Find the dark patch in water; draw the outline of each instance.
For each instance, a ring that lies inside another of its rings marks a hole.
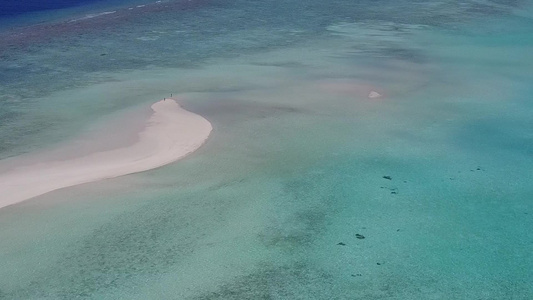
[[[276,104],[270,105],[259,103],[248,102],[232,100],[220,100],[215,102],[212,102],[208,105],[195,110],[196,113],[209,118],[211,116],[231,116],[238,120],[260,119],[276,117],[289,114],[302,113],[301,109],[296,108],[292,106]]]
[[[263,244],[268,247],[275,247],[285,251],[297,251],[301,248],[310,246],[323,230],[323,226],[326,216],[325,212],[320,209],[307,209],[302,211],[294,213],[291,217],[278,224],[273,224],[262,232],[259,237]]]
[[[313,295],[314,299],[328,299],[335,287],[335,283],[332,276],[322,270],[317,269],[304,263],[293,263],[295,264],[277,267],[267,266],[252,274],[238,278],[232,282],[224,285],[215,291],[207,293],[203,295],[192,298],[196,300],[219,299],[303,299],[302,297]]]
[[[417,63],[423,63],[427,61],[427,58],[423,55],[421,51],[413,49],[396,47],[386,47],[376,51],[376,54],[380,55],[380,54],[386,57],[395,58],[401,60]]]
[[[300,62],[290,61],[286,61],[288,62],[257,62],[251,63],[252,65],[263,66],[276,67],[289,68],[301,68],[306,66],[306,65]]]

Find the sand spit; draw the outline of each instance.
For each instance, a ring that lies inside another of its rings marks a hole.
[[[374,91],[371,91],[368,96],[368,98],[372,99],[379,98],[382,96],[382,95]]]
[[[168,98],[155,103],[151,106],[153,113],[146,123],[144,129],[140,131],[136,142],[132,145],[121,148],[98,152],[75,158],[38,163],[10,170],[0,174],[0,208],[23,201],[48,192],[62,188],[143,171],[156,168],[170,163],[182,158],[198,149],[207,139],[212,129],[211,123],[203,117],[185,110],[173,99]]]

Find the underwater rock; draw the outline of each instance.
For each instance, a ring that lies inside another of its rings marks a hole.
[[[365,239],[365,236],[364,236],[360,234],[357,234],[355,235],[357,239]]]
[[[345,246],[346,246],[346,244],[342,242],[340,242],[336,245]]]
[[[390,180],[392,180],[392,177],[387,175],[383,176],[382,178]]]

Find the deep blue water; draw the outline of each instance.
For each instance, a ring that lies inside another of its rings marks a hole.
[[[110,11],[127,7],[150,3],[150,1],[142,0],[80,0],[72,1],[64,0],[28,1],[0,0],[0,33],[11,30],[37,24],[49,24],[83,17],[89,14],[98,14],[106,11]],[[37,35],[48,35],[40,33]]]
[[[35,0],[25,1],[11,0],[2,0],[0,3],[0,17],[7,16],[12,16],[30,12],[42,11],[46,10],[57,9],[72,7],[88,4],[89,3],[100,2],[103,0]]]

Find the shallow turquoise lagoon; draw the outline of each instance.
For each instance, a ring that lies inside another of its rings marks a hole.
[[[113,4],[113,14],[106,6],[56,12],[46,21],[28,29],[26,15],[8,22],[21,25],[0,31],[0,171],[29,159],[51,159],[79,148],[82,139],[106,133],[120,121],[170,93],[181,96],[184,107],[207,118],[215,129],[205,145],[188,157],[159,169],[58,190],[0,210],[0,299],[529,299],[533,298],[533,84],[533,10],[527,1],[383,1],[378,4],[370,1],[164,1],[139,7],[139,1]],[[382,97],[368,98],[372,90]]]

